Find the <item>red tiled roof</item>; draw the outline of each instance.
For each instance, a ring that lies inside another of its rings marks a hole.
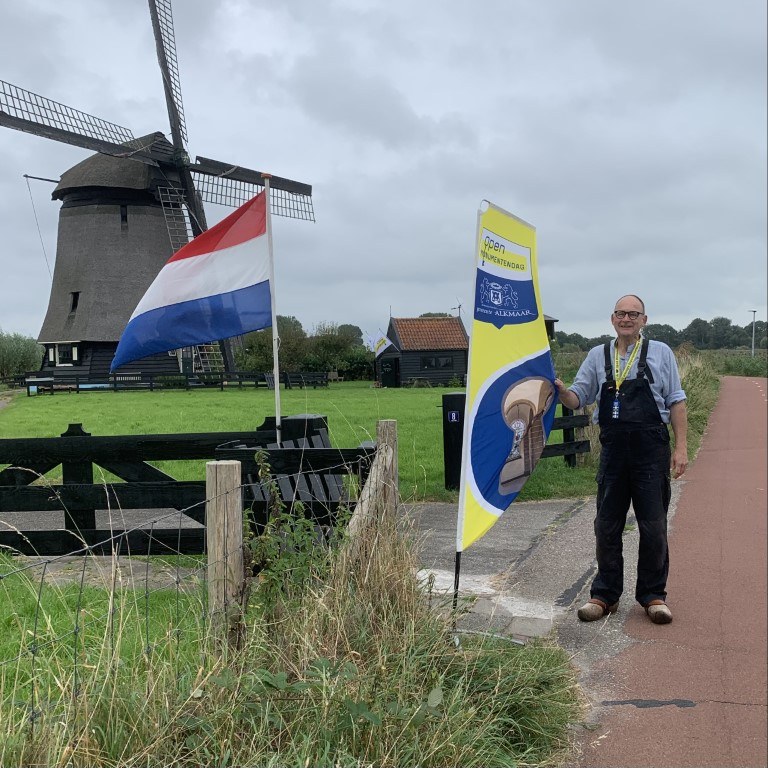
[[[401,351],[439,350],[468,350],[468,338],[460,317],[431,317],[429,318],[390,318],[390,324],[398,339],[392,339],[400,347]]]

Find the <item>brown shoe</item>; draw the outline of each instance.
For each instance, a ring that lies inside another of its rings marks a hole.
[[[619,602],[609,605],[600,599],[592,598],[578,610],[577,615],[580,620],[585,622],[589,622],[597,620],[609,614],[615,613],[618,610]]]
[[[645,608],[646,613],[652,622],[656,624],[667,624],[672,622],[673,618],[672,614],[668,606],[661,600],[652,600]]]

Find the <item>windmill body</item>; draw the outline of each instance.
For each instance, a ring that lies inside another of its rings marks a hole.
[[[171,141],[159,132],[136,139],[130,130],[0,80],[0,125],[98,152],[64,173],[52,196],[61,201],[56,262],[48,308],[38,339],[46,348],[43,367],[52,373],[78,373],[97,380],[108,374],[117,343],[135,307],[171,254],[207,228],[203,202],[237,207],[263,190],[267,176],[270,180],[270,206],[273,214],[314,221],[310,185],[200,156],[192,163],[185,147],[186,137],[170,0],[148,0],[168,111]],[[233,367],[228,343],[185,350],[185,355],[155,355],[120,369],[155,373],[176,372],[186,355],[190,368]],[[212,349],[221,349],[221,354],[211,355]]]
[[[59,219],[56,262],[47,312],[38,339],[45,347],[43,369],[50,371],[62,369],[93,379],[106,378],[119,339],[136,305],[172,252],[166,219],[157,189],[169,183],[168,170],[131,160],[96,154],[65,172],[53,193],[53,199],[61,201]],[[157,374],[178,372],[178,360],[165,354],[145,359],[127,368]]]

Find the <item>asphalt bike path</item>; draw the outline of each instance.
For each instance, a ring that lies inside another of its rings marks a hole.
[[[619,614],[583,628],[597,637],[609,625],[618,625],[629,643],[615,654],[593,662],[585,676],[586,690],[592,694],[594,728],[580,737],[581,757],[573,765],[582,768],[762,768],[768,764],[766,701],[768,649],[766,645],[766,515],[768,478],[766,380],[726,376],[698,456],[686,473],[670,532],[671,567],[667,598],[675,619],[670,625],[653,625],[625,593]]]
[[[553,636],[569,653],[578,670],[586,702],[585,722],[573,728],[577,755],[562,768],[754,768],[768,765],[766,754],[766,465],[766,380],[726,377],[698,455],[681,480],[673,481],[670,514],[671,569],[668,590],[674,621],[668,625],[653,625],[633,599],[638,535],[631,509],[625,534],[625,591],[618,614],[593,623],[579,622],[575,609],[586,600],[595,570],[593,521],[595,512],[594,498],[514,503],[487,534],[463,554],[460,593],[465,610],[457,627],[464,632],[491,632],[522,641],[538,636]],[[406,506],[420,540],[423,573],[435,594],[452,594],[457,504],[429,503]]]

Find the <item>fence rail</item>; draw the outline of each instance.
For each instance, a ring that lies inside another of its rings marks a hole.
[[[74,374],[58,371],[53,375],[47,375],[43,372],[28,373],[22,376],[14,377],[8,382],[15,386],[26,388],[28,396],[37,395],[52,395],[58,392],[83,393],[105,391],[121,391],[177,389],[214,388],[221,390],[232,387],[242,388],[246,387],[274,389],[274,378],[271,373],[246,371],[186,373],[169,374],[141,373],[111,374],[107,376],[94,376],[86,374]]]
[[[237,432],[101,437],[87,434],[80,424],[73,424],[58,438],[24,438],[0,440],[0,464],[11,464],[0,472],[0,513],[22,514],[22,523],[0,532],[0,547],[9,547],[25,554],[61,555],[85,545],[103,553],[107,543],[120,533],[120,547],[134,554],[150,554],[153,540],[160,547],[178,548],[185,554],[203,553],[206,491],[204,481],[178,481],[147,462],[157,460],[244,459],[243,488],[250,494],[247,500],[262,525],[273,501],[271,491],[258,490],[262,484],[254,458],[257,451],[263,450],[284,504],[302,501],[308,514],[330,519],[345,498],[329,491],[329,476],[337,487],[343,487],[343,477],[353,475],[364,483],[374,449],[372,444],[356,449],[331,449],[325,416],[305,415],[282,420],[283,443],[278,447],[274,418],[269,418],[255,431]],[[127,514],[153,516],[159,509],[178,521],[178,529],[155,528],[149,537],[145,530],[127,534],[114,528]],[[34,516],[52,512],[64,512],[64,528],[55,530],[35,530]],[[95,466],[121,478],[123,482],[94,482]],[[45,474],[62,465],[62,484],[45,483]]]

